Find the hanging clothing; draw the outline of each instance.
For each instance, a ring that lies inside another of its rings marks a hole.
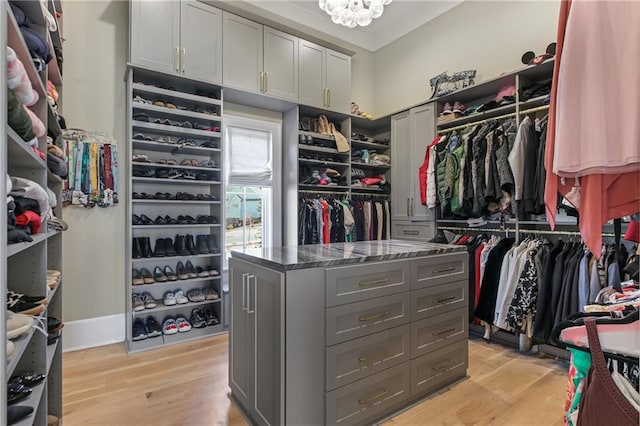
[[[496,245],[489,253],[485,269],[485,273],[482,279],[481,288],[478,305],[475,311],[475,316],[489,324],[493,322],[495,310],[496,300],[499,285],[501,268],[506,254],[511,248],[515,241],[513,238],[503,238]]]

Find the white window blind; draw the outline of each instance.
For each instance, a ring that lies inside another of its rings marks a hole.
[[[228,185],[255,185],[260,186],[272,184],[273,175],[272,144],[273,143],[271,133],[267,132],[237,127],[228,126],[226,136],[228,139],[229,163]]]

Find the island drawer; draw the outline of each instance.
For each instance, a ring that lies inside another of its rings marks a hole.
[[[326,390],[332,390],[376,373],[403,362],[409,361],[411,352],[410,337],[411,332],[410,325],[406,324],[402,326],[383,331],[372,335],[356,339],[326,348]]]
[[[326,309],[326,345],[330,346],[408,323],[410,319],[410,310],[411,292],[404,292],[370,300]]]
[[[409,399],[411,390],[410,363],[406,362],[397,366],[388,369],[369,377],[327,393],[326,398],[326,413],[325,424],[359,424],[370,423],[395,409]]]
[[[392,232],[393,238],[404,240],[411,240],[426,241],[434,237],[434,227],[433,223],[427,222],[418,223],[406,222],[408,223],[400,222],[394,222]]]
[[[468,257],[467,253],[449,254],[437,255],[417,260],[412,261],[412,289],[418,289],[433,285],[438,285],[463,280],[467,278],[467,273]]]
[[[444,387],[466,376],[468,349],[468,340],[462,340],[456,343],[418,358],[411,360],[411,393],[413,398],[426,395],[442,389]]]
[[[410,262],[406,260],[378,263],[374,263],[352,266],[348,266],[326,269],[326,306],[331,307],[389,295],[410,290]]]
[[[411,320],[414,321],[434,316],[454,310],[467,307],[468,281],[459,281],[457,282],[432,286],[411,292]]]
[[[463,308],[411,323],[411,358],[416,358],[446,346],[450,345],[454,342],[468,337],[467,316],[468,316],[467,309]]]

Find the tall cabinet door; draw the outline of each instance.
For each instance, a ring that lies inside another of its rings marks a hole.
[[[223,85],[250,92],[261,93],[262,86],[261,81],[261,74],[263,70],[263,25],[257,23],[223,11]]]
[[[425,221],[432,220],[433,216],[431,210],[426,206],[421,204],[420,189],[420,183],[418,177],[418,169],[423,164],[426,148],[434,138],[435,134],[435,117],[433,104],[423,105],[410,110],[411,116],[411,133],[410,137],[411,143],[408,170],[412,173],[412,181],[410,211],[412,221]]]
[[[130,4],[131,9],[130,20],[130,56],[131,63],[149,69],[174,74],[179,72],[180,22],[180,1],[163,1],[133,0]]]
[[[205,82],[217,84],[222,83],[222,11],[206,4],[193,0],[181,0],[181,73],[186,77]]]
[[[282,377],[284,373],[283,367],[283,346],[284,326],[282,305],[284,297],[284,274],[268,269],[252,265],[252,273],[249,277],[249,312],[252,312],[255,332],[255,397],[254,410],[260,422],[269,425],[278,425],[283,423],[284,393]]]
[[[299,40],[299,103],[319,108],[326,108],[324,93],[326,77],[326,49],[320,46],[305,40]]]
[[[412,188],[409,164],[411,161],[411,135],[410,112],[406,111],[391,117],[391,157],[393,166],[391,169],[391,184],[393,188],[391,192],[392,202],[392,219],[396,221],[407,221],[411,219],[410,214],[410,199],[412,192]]]
[[[229,385],[235,398],[245,407],[252,407],[254,402],[254,387],[253,383],[254,367],[253,357],[254,347],[253,335],[255,334],[254,322],[248,308],[248,279],[251,274],[248,264],[229,259],[230,280],[231,315],[230,328],[229,381]]]
[[[268,95],[297,102],[298,100],[298,58],[299,42],[297,37],[282,32],[268,27],[264,27],[264,61],[265,83],[264,91]]]
[[[326,58],[326,86],[329,90],[328,95],[328,109],[346,114],[350,114],[350,101],[351,58],[349,56],[327,49]]]

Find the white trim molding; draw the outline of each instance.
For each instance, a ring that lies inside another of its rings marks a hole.
[[[115,343],[124,342],[126,326],[125,323],[125,314],[119,314],[66,322],[63,331],[63,352],[67,352],[96,347]]]

